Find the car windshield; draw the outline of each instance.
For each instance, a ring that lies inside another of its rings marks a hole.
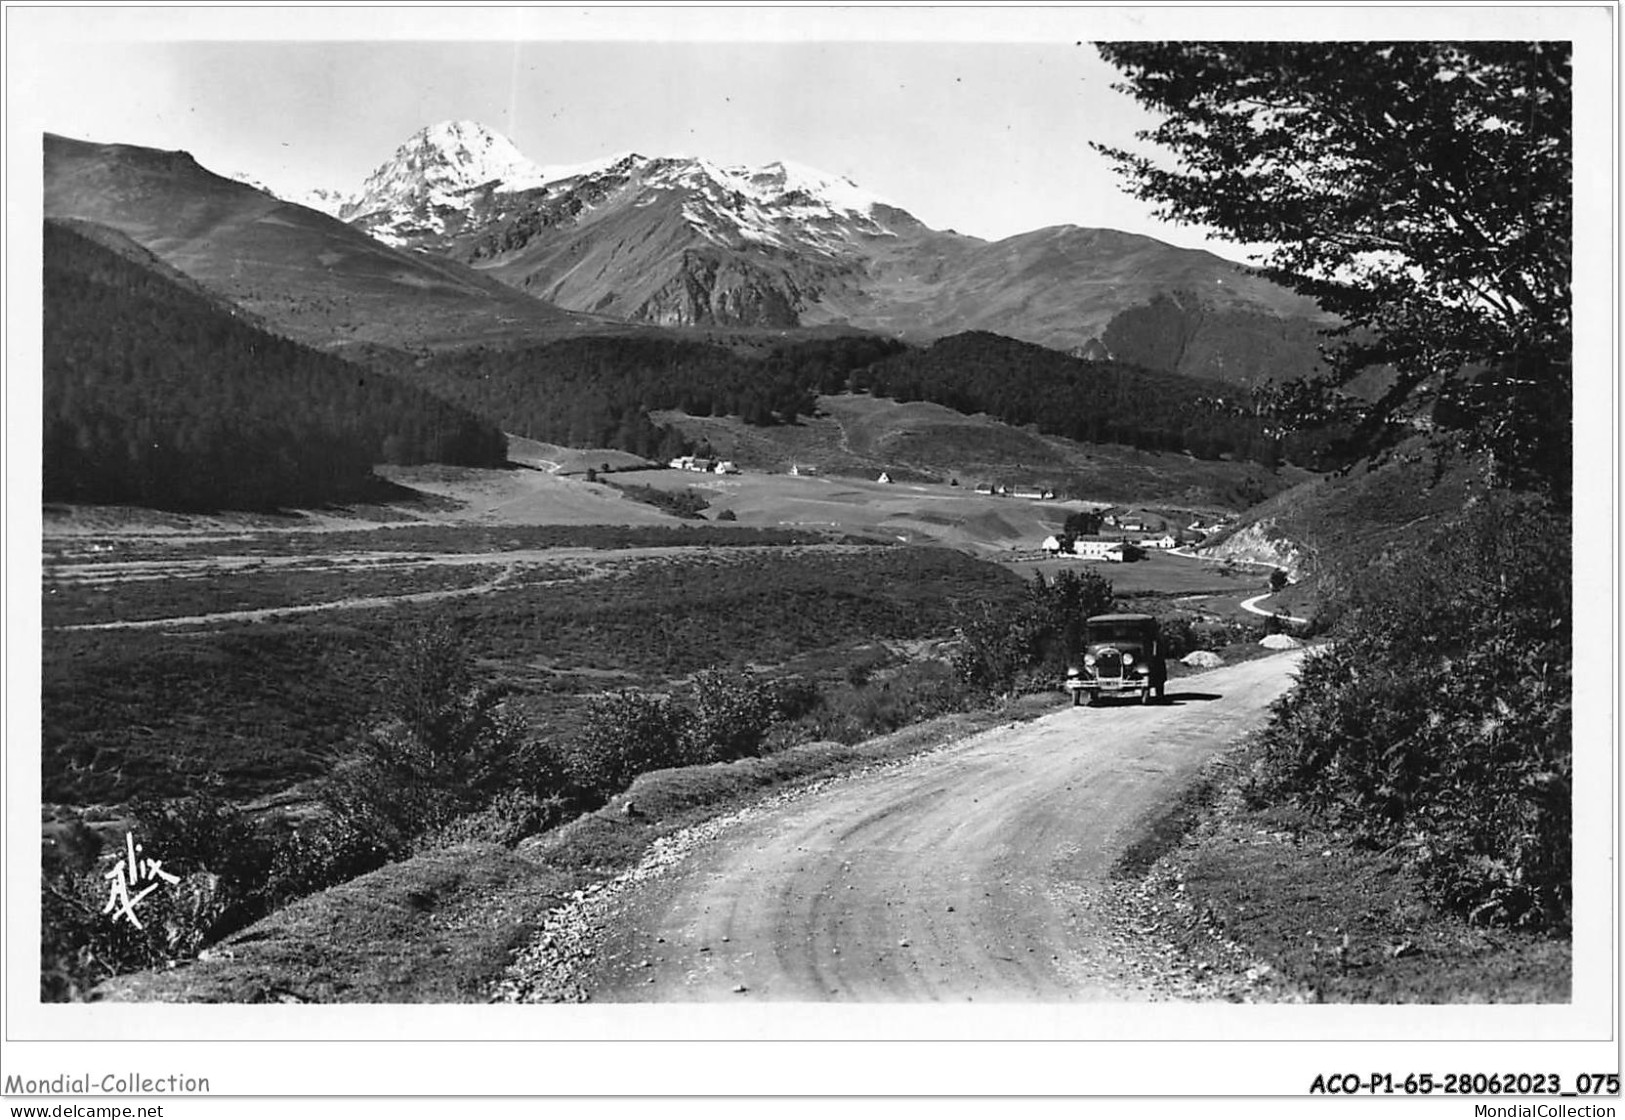
[[[1092,643],[1107,642],[1121,642],[1125,641],[1142,642],[1149,638],[1149,628],[1142,623],[1124,622],[1090,623],[1087,627],[1087,640]]]

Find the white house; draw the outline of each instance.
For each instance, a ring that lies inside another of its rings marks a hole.
[[[1044,540],[1040,546],[1045,552],[1058,553],[1062,550],[1062,544],[1058,537],[1051,535]]]
[[[721,460],[716,463],[712,469],[714,473],[719,475],[738,474],[740,469],[731,461],[727,460]]]
[[[886,484],[890,484],[892,480],[888,472],[881,472],[877,480],[879,483]]]
[[[1103,560],[1111,562],[1123,562],[1125,558],[1125,547],[1123,541],[1079,539],[1074,541],[1073,550],[1075,555],[1083,559],[1092,560]]]
[[[1144,538],[1139,542],[1143,548],[1172,549],[1178,544],[1172,534],[1165,534],[1159,537],[1152,537]]]

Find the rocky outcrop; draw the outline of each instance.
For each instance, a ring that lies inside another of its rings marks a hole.
[[[1265,519],[1241,527],[1217,544],[1200,548],[1199,554],[1209,558],[1270,565],[1285,570],[1290,578],[1295,581],[1306,571],[1310,558],[1306,550],[1277,531],[1275,519]]]
[[[695,253],[685,253],[676,275],[628,317],[665,326],[705,325],[794,327],[800,325],[796,309],[800,293],[783,279],[736,260],[714,258]]]

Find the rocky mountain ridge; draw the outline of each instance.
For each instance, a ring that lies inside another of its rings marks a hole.
[[[722,244],[738,238],[797,249],[802,239],[786,236],[781,225],[791,221],[809,226],[812,241],[828,240],[818,229],[827,222],[847,220],[872,233],[885,231],[868,217],[875,207],[891,205],[844,178],[780,160],[761,167],[723,167],[701,157],[649,157],[627,151],[572,165],[540,165],[525,157],[511,141],[474,121],[444,121],[419,130],[369,176],[359,191],[341,202],[337,215],[389,244],[418,246],[427,238],[472,232],[500,221],[501,216],[551,198],[600,199],[609,191],[632,183],[643,189],[676,191],[689,196],[683,216],[701,235]]]
[[[437,345],[670,327],[744,332],[865,331],[921,342],[969,330],[987,331],[1083,356],[1247,384],[1308,374],[1318,365],[1317,338],[1327,319],[1312,302],[1219,257],[1119,231],[1057,225],[994,241],[928,227],[905,209],[843,178],[788,162],[730,168],[699,158],[620,153],[583,163],[547,166],[526,158],[511,142],[471,122],[450,122],[420,130],[340,205],[332,192],[305,192],[308,206],[209,172],[186,153],[46,138],[46,215],[108,224],[288,333],[317,345]]]
[[[508,140],[473,121],[429,125],[410,138],[339,211],[353,226],[390,245],[447,256],[559,307],[661,326],[772,327],[840,325],[922,339],[966,329],[985,329],[1084,355],[1155,360],[1159,368],[1249,382],[1314,365],[1313,329],[1326,321],[1313,304],[1219,257],[1116,231],[1054,226],[994,242],[926,226],[906,210],[842,177],[781,160],[761,167],[725,167],[702,158],[619,153],[582,164],[546,166],[530,161]],[[1161,329],[1169,301],[1183,309],[1177,350],[1147,335]]]

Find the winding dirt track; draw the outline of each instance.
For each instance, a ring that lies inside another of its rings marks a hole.
[[[579,981],[594,1001],[905,1001],[1135,1000],[1152,998],[1129,943],[1109,928],[1096,902],[1112,865],[1209,756],[1258,724],[1268,705],[1288,688],[1301,654],[1289,653],[1171,682],[1167,705],[1068,709],[1028,724],[1000,729],[897,766],[861,775],[743,818],[669,871],[623,889],[604,927],[611,931]]]
[[[325,553],[279,557],[217,557],[204,560],[134,561],[65,564],[57,567],[49,578],[86,585],[109,585],[127,582],[234,574],[251,578],[260,573],[292,568],[303,574],[373,572],[386,587],[391,573],[435,567],[496,566],[502,570],[477,585],[416,592],[355,596],[312,603],[66,625],[47,629],[74,631],[161,629],[264,621],[320,612],[384,608],[490,594],[513,581],[525,567],[550,566],[572,570],[565,578],[529,581],[526,586],[563,585],[588,579],[602,579],[630,569],[632,564],[706,555],[713,563],[727,563],[773,551],[783,556],[792,552],[849,553],[875,549],[874,545],[812,544],[791,546],[739,546],[720,552],[692,545],[631,547],[615,549],[574,547],[445,554],[406,554],[387,566],[378,562],[385,554]]]

